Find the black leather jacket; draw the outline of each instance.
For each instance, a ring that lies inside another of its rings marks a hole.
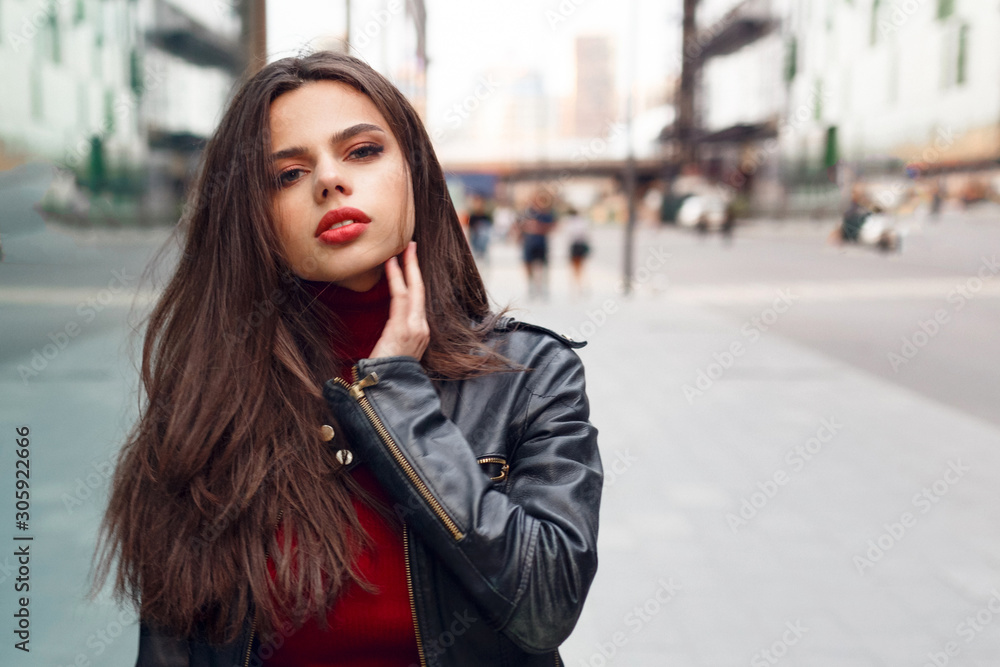
[[[596,541],[603,474],[596,440],[597,430],[590,423],[582,363],[572,348],[583,346],[538,326],[503,318],[497,327],[499,353],[532,369],[528,372],[498,373],[468,380],[432,382],[414,357],[361,359],[350,382],[339,378],[327,382],[323,393],[355,453],[353,465],[368,464],[403,518],[407,575],[422,667],[552,666],[562,664],[557,649],[575,626],[597,567]],[[281,636],[261,638],[247,618],[241,638],[232,644],[215,645],[189,638],[172,638],[141,621],[137,667],[241,667],[261,664],[283,640]]]

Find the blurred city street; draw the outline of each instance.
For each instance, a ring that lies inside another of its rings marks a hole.
[[[137,643],[136,617],[122,612],[104,595],[92,604],[86,598],[98,526],[105,507],[112,468],[119,445],[137,416],[137,371],[129,352],[130,317],[140,313],[130,311],[140,275],[156,243],[167,236],[164,231],[134,233],[105,231],[80,235],[46,229],[4,238],[6,257],[0,265],[0,416],[4,443],[0,468],[14,472],[16,428],[28,428],[30,460],[30,529],[23,534],[32,535],[29,583],[31,635],[30,653],[21,653],[10,640],[0,645],[0,666],[134,666]],[[18,564],[11,547],[0,558],[0,583],[11,614]],[[0,494],[14,499],[14,474],[6,474],[0,482]],[[13,506],[8,504],[9,532],[13,532]]]
[[[517,248],[494,241],[486,274],[494,300],[516,305],[515,315],[589,342],[581,351],[606,474],[600,541],[600,569],[576,631],[562,650],[567,665],[721,665],[995,665],[1000,646],[1000,481],[1000,416],[995,378],[1000,375],[995,332],[1000,324],[999,233],[993,210],[981,209],[912,225],[899,255],[826,244],[833,222],[755,221],[738,227],[733,242],[669,227],[637,229],[634,294],[620,294],[621,227],[600,227],[593,232],[588,296],[571,294],[563,236],[555,234],[549,300],[528,301]],[[116,447],[135,415],[135,373],[126,336],[151,295],[138,276],[166,232],[70,233],[50,228],[5,240],[6,259],[0,266],[0,382],[3,386],[0,422],[9,441],[16,425],[31,427],[33,576],[32,651],[27,660],[6,642],[0,649],[0,664],[123,667],[135,662],[135,621],[106,599],[85,602],[89,563]],[[12,558],[0,559],[0,580],[13,576]],[[3,469],[13,468],[12,447],[3,447]],[[12,498],[12,479],[3,478],[0,493]]]
[[[139,380],[145,317],[174,271],[180,251],[170,233],[182,218],[219,247],[193,253],[205,270],[188,291],[214,319],[202,345],[180,336],[172,368],[193,351],[225,358],[228,326],[250,335],[266,311],[244,308],[268,279],[256,260],[279,252],[294,267],[300,224],[325,244],[349,244],[320,265],[315,280],[365,279],[396,248],[350,245],[365,221],[389,221],[405,239],[404,208],[391,203],[405,161],[412,192],[406,209],[428,258],[428,226],[462,223],[496,308],[589,344],[579,350],[605,470],[597,575],[575,631],[560,650],[568,667],[812,667],[1000,667],[1000,13],[996,2],[801,2],[790,0],[510,0],[485,4],[451,0],[79,0],[0,3],[0,368],[0,484],[12,546],[0,552],[0,595],[6,620],[0,667],[131,667],[137,661],[137,618],[102,591],[89,598],[95,544],[118,451],[140,413]],[[241,449],[230,473],[263,450],[234,425],[269,435],[262,403],[207,390],[231,404],[184,423],[186,442],[199,449],[220,416],[254,405],[250,418],[230,417],[212,450]],[[261,351],[253,363],[199,365],[226,376],[199,387],[241,387],[288,372],[279,355]],[[281,120],[300,92],[332,89],[352,103],[309,103],[309,124]],[[284,507],[281,470],[274,495],[255,493],[254,508],[223,524],[237,537],[258,509]],[[384,598],[351,621],[380,630],[386,611],[402,613],[402,599]],[[531,285],[521,257],[545,256],[550,260]],[[210,608],[223,608],[230,589],[205,586]],[[250,392],[283,411],[282,390]],[[198,551],[184,565],[216,562]],[[435,259],[459,256],[434,244]],[[343,657],[342,643],[319,647]],[[585,257],[583,286],[573,271]]]
[[[586,302],[566,301],[566,273],[553,272],[553,302],[529,307],[523,318],[547,323],[562,332],[588,332],[589,345],[581,351],[607,475],[602,516],[600,570],[583,617],[564,653],[568,665],[944,665],[994,665],[1000,652],[1000,630],[992,625],[1000,580],[997,465],[1000,441],[995,330],[1000,321],[995,262],[1000,236],[989,214],[952,216],[912,231],[903,255],[889,257],[825,245],[832,224],[761,222],[738,231],[733,246],[668,229],[640,231],[635,266],[649,268],[648,278],[628,300],[615,293],[619,232],[595,236],[594,296]],[[919,351],[895,372],[889,360],[941,308],[951,316],[928,341],[916,334]],[[995,267],[961,309],[948,295],[976,276],[985,260]],[[511,266],[497,267],[492,283],[496,295],[503,285],[517,285]],[[742,344],[743,353],[728,357],[734,343]]]

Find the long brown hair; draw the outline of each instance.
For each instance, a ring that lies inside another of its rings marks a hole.
[[[320,390],[340,363],[328,343],[332,322],[320,313],[313,296],[284,259],[272,217],[270,197],[275,178],[270,161],[269,111],[272,101],[310,81],[340,80],[368,96],[388,123],[406,159],[413,187],[418,256],[426,287],[430,341],[422,363],[432,378],[459,379],[512,368],[485,340],[496,318],[466,241],[429,138],[415,110],[391,83],[357,58],[327,52],[272,62],[242,84],[205,150],[200,175],[178,230],[184,233],[184,247],[176,269],[149,317],[142,348],[140,414],[120,453],[96,555],[95,591],[113,571],[115,597],[135,603],[143,620],[187,637],[200,628],[211,641],[234,640],[246,615],[254,608],[263,630],[275,629],[287,618],[299,624],[312,614],[321,620],[346,580],[360,581],[352,563],[365,538],[350,499],[359,488],[333,458],[330,446],[318,437],[318,425],[333,422]],[[280,514],[287,536],[294,532],[298,549],[278,548],[273,532]],[[268,552],[278,569],[274,584],[265,565]]]

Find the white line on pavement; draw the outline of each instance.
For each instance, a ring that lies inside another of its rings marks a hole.
[[[965,275],[947,278],[892,280],[873,281],[869,280],[847,281],[703,285],[687,285],[668,288],[663,294],[667,300],[679,302],[724,304],[737,303],[755,303],[773,300],[778,291],[789,291],[798,301],[806,302],[875,300],[909,298],[920,299],[944,298],[969,279]],[[1000,283],[985,282],[975,294],[976,298],[987,297],[1000,297]]]
[[[75,306],[96,300],[103,306],[129,307],[135,304],[141,306],[148,305],[154,302],[160,294],[149,291],[136,292],[123,290],[115,292],[97,287],[91,288],[43,287],[33,286],[31,287],[0,287],[0,305]]]

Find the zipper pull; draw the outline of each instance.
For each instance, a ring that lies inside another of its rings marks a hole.
[[[377,373],[373,372],[352,384],[349,389],[350,395],[357,400],[363,399],[363,389],[377,384],[379,380]]]

